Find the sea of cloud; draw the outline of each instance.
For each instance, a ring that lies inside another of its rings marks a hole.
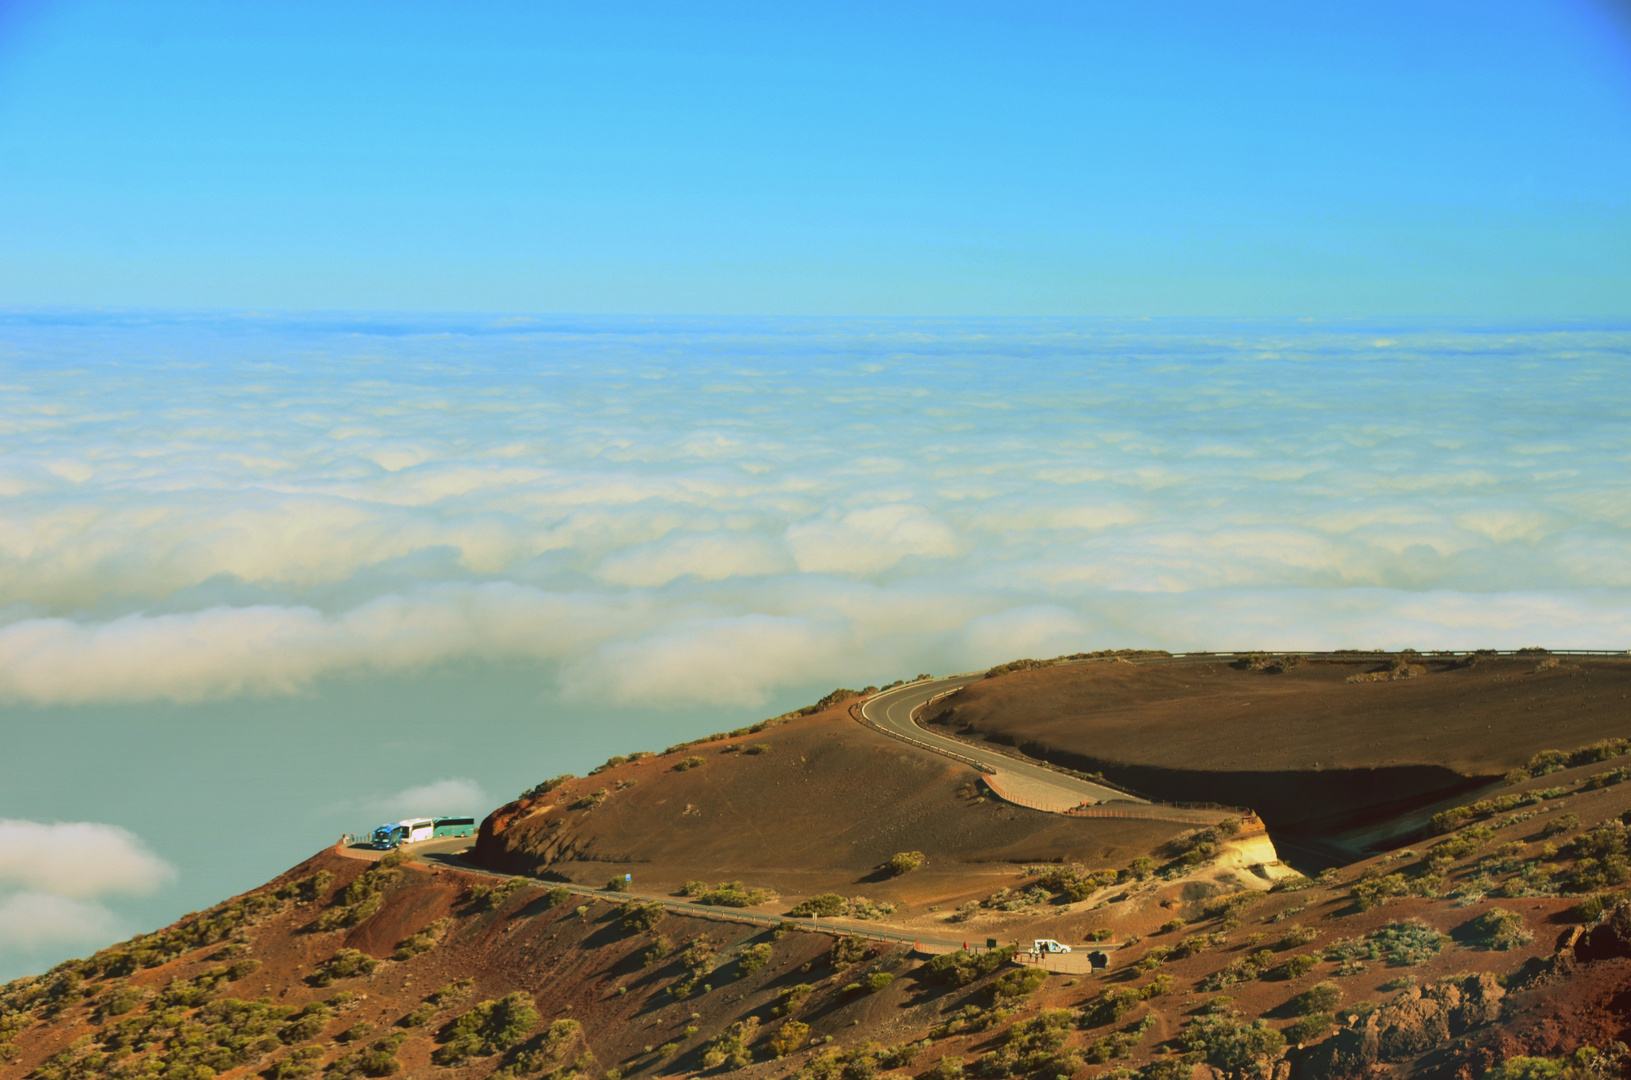
[[[6,312],[0,324],[0,703],[30,707],[156,702],[194,703],[315,693],[331,678],[390,676],[467,663],[530,663],[548,672],[557,700],[639,708],[762,705],[787,687],[871,681],[1097,647],[1622,647],[1631,642],[1631,327],[1598,325],[1480,326],[1210,322],[288,318]],[[49,920],[95,920],[82,895],[58,890]],[[49,908],[37,890],[11,893],[6,911]]]

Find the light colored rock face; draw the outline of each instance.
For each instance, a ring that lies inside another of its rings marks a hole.
[[[1261,891],[1269,890],[1276,881],[1297,876],[1295,871],[1281,863],[1271,838],[1267,832],[1244,833],[1223,843],[1215,865],[1229,881],[1240,888]]]

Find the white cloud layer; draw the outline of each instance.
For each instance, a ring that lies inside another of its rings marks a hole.
[[[117,826],[90,822],[46,823],[0,818],[0,888],[19,887],[31,893],[49,893],[76,900],[113,894],[146,894],[174,880],[174,868],[150,852],[135,834]]]
[[[563,324],[544,330],[430,320],[422,327],[141,320],[122,323],[14,317],[0,377],[0,701],[46,705],[307,693],[324,678],[484,659],[548,664],[569,694],[627,704],[757,703],[780,687],[1036,654],[1110,645],[1624,645],[1631,583],[1631,390],[1623,376],[1626,330],[1389,327],[1384,351],[1375,327],[1100,323]]]
[[[174,882],[177,873],[171,865],[154,855],[136,835],[119,826],[90,822],[47,823],[0,818],[0,953],[29,953],[97,948],[129,932],[125,921],[100,901],[102,897],[148,895]]]
[[[367,808],[383,818],[397,820],[411,815],[440,816],[460,814],[483,814],[498,802],[485,792],[479,783],[469,778],[446,778],[407,788],[372,801]]]
[[[58,949],[93,949],[118,938],[126,931],[123,921],[105,906],[97,902],[48,893],[25,891],[6,895],[0,894],[0,926],[6,929],[0,936],[0,951],[31,952]]]
[[[472,657],[552,659],[632,622],[626,605],[613,598],[572,597],[505,583],[472,585],[453,583],[382,596],[332,616],[305,606],[212,607],[202,611],[156,615],[135,614],[100,623],[57,618],[23,620],[0,630],[0,699],[41,704],[156,700],[197,701],[238,695],[300,692],[321,676],[341,671],[393,672]]]

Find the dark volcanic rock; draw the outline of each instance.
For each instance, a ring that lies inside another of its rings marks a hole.
[[[1602,960],[1614,957],[1631,956],[1631,901],[1617,906],[1607,919],[1583,935],[1574,945],[1574,953],[1577,959],[1584,961]]]
[[[1504,992],[1492,975],[1485,973],[1422,988],[1412,988],[1361,1021],[1310,1049],[1299,1059],[1297,1075],[1313,1080],[1363,1076],[1374,1064],[1407,1062],[1474,1028],[1498,1020]]]

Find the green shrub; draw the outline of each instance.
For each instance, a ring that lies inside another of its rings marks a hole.
[[[1315,928],[1298,925],[1293,925],[1284,931],[1276,947],[1281,950],[1301,947],[1310,943],[1318,937],[1320,933]]]
[[[599,806],[609,795],[608,789],[602,788],[583,795],[569,805],[568,809],[575,810],[591,810]]]
[[[772,1009],[772,1016],[780,1016],[787,1015],[797,1010],[798,1006],[815,990],[812,984],[802,983],[782,990],[778,994],[778,1002]]]
[[[440,1007],[444,1007],[465,997],[474,988],[474,980],[469,978],[463,978],[445,985],[427,996],[427,1001]]]
[[[665,936],[659,935],[642,954],[641,958],[642,966],[648,966],[665,957],[672,951],[673,947],[672,941]]]
[[[491,1080],[513,1080],[518,1077],[539,1074],[556,1067],[549,1075],[550,1080],[587,1080],[595,1063],[594,1055],[584,1044],[580,1022],[569,1019],[555,1020],[535,1043],[514,1053],[507,1065],[491,1074]],[[617,1070],[610,1070],[606,1075],[610,1079]],[[573,1052],[581,1048],[581,1052],[574,1056]]]
[[[698,903],[714,906],[743,907],[756,906],[776,900],[778,895],[771,889],[749,889],[740,881],[724,882],[712,887],[701,881],[687,882],[682,891],[685,895]]]
[[[344,1080],[357,1076],[382,1077],[393,1075],[402,1069],[401,1062],[395,1057],[397,1048],[406,1038],[406,1033],[397,1033],[379,1040],[362,1050],[354,1051],[341,1057],[329,1065],[324,1074],[328,1077]]]
[[[316,1038],[326,1027],[335,1015],[333,1009],[321,1002],[314,1002],[306,1005],[298,1013],[294,1014],[278,1032],[278,1037],[285,1045],[306,1042]]]
[[[449,1027],[445,1041],[432,1055],[432,1060],[438,1065],[458,1065],[473,1057],[486,1056],[504,1051],[520,1042],[538,1024],[539,1016],[531,997],[518,990],[501,999],[485,1001],[457,1017]]]
[[[1529,944],[1533,939],[1533,934],[1525,928],[1522,916],[1515,911],[1493,906],[1488,911],[1457,928],[1453,936],[1466,944],[1486,949],[1503,951]]]
[[[727,1064],[732,1068],[740,1068],[752,1063],[752,1052],[747,1045],[757,1030],[760,1020],[757,1016],[750,1016],[732,1024],[723,1032],[708,1043],[702,1052],[702,1062],[706,1068],[717,1068]]]
[[[787,914],[794,917],[815,917],[824,918],[837,917],[843,913],[848,903],[846,898],[838,894],[821,894],[807,899],[793,907]]]
[[[1331,1014],[1323,1012],[1306,1013],[1284,1029],[1283,1034],[1288,1042],[1300,1045],[1316,1041],[1324,1037],[1335,1026],[1335,1019]]]
[[[900,876],[911,872],[923,866],[926,860],[922,852],[916,851],[896,853],[886,865],[887,870],[894,876]]]
[[[1542,837],[1551,837],[1578,827],[1580,823],[1578,815],[1571,813],[1565,813],[1551,820],[1542,828]]]
[[[465,896],[472,909],[477,912],[486,912],[498,910],[514,893],[526,887],[528,883],[522,878],[510,878],[494,884],[474,884],[467,889]]]
[[[782,1058],[803,1048],[809,1041],[809,1025],[795,1020],[787,1020],[767,1041],[766,1046],[777,1059]]]
[[[701,767],[706,764],[705,759],[698,756],[690,756],[673,765],[673,770],[682,772]]]
[[[1391,898],[1406,896],[1411,893],[1411,884],[1401,872],[1362,880],[1355,883],[1351,893],[1360,910],[1366,910]]]
[[[772,958],[773,948],[769,943],[759,943],[744,949],[737,958],[738,978],[750,975],[767,965]]]
[[[325,987],[330,985],[337,979],[355,978],[371,974],[379,962],[355,949],[345,948],[339,950],[332,956],[320,964],[314,973],[304,980],[313,987]]]
[[[1412,919],[1401,922],[1391,922],[1368,936],[1372,957],[1384,959],[1392,966],[1409,966],[1423,963],[1438,953],[1447,939],[1422,921]]]
[[[743,748],[743,753],[749,755],[755,756],[764,754],[770,752],[770,744],[758,743]]]
[[[716,956],[716,948],[713,942],[704,937],[699,936],[693,938],[679,955],[678,960],[687,973],[685,977],[670,986],[670,993],[677,998],[682,999],[690,994],[695,988],[713,969]]]
[[[1017,948],[1011,945],[998,949],[991,950],[979,955],[973,955],[963,950],[932,957],[920,970],[925,978],[961,987],[969,984],[995,971],[1009,961]]]
[[[1602,1055],[1594,1048],[1586,1046],[1577,1049],[1569,1056],[1557,1059],[1522,1056],[1509,1057],[1500,1065],[1485,1073],[1484,1080],[1596,1080],[1600,1077],[1611,1075],[1616,1071],[1610,1063],[1597,1060]],[[1609,1063],[1609,1069],[1602,1068]]]
[[[1319,962],[1319,957],[1312,954],[1300,954],[1289,958],[1264,973],[1264,978],[1278,980],[1290,980],[1299,978],[1311,971]]]
[[[103,1018],[121,1015],[127,1013],[143,1000],[145,993],[141,988],[127,985],[113,989],[97,1001],[97,1015]],[[0,1041],[5,1041],[4,1032],[0,1030]],[[5,1022],[0,1021],[0,1027]]]
[[[631,900],[624,903],[621,908],[621,925],[624,932],[632,934],[650,932],[660,924],[666,913],[662,903],[657,901],[644,902]]]
[[[874,972],[864,980],[863,985],[867,992],[875,994],[887,988],[894,981],[894,976],[886,972]]]
[[[399,1027],[410,1028],[421,1026],[429,1021],[437,1012],[436,1006],[427,1002],[420,1005],[397,1021]]]
[[[446,917],[437,920],[422,930],[400,942],[392,956],[393,961],[406,961],[435,947],[446,933],[450,921]]]
[[[989,990],[995,1002],[1005,999],[1020,999],[1028,996],[1046,981],[1048,973],[1044,968],[1030,967],[1006,971],[990,984]]]
[[[1262,899],[1264,894],[1251,891],[1242,891],[1207,901],[1203,906],[1203,918],[1210,919],[1221,918],[1237,914],[1242,909]]]
[[[1173,947],[1172,959],[1184,959],[1225,943],[1227,937],[1220,933],[1192,935],[1182,939]]]
[[[1134,966],[1136,970],[1142,973],[1152,970],[1163,962],[1173,951],[1169,946],[1153,946],[1147,950],[1143,956]]]
[[[1043,1012],[1033,1018],[1015,1023],[1004,1034],[997,1049],[980,1060],[980,1072],[985,1075],[1012,1076],[1041,1073],[1070,1075],[1081,1067],[1081,1060],[1063,1048],[1076,1019],[1068,1010],[1058,1009]]]
[[[827,958],[830,965],[836,968],[846,967],[864,959],[868,951],[868,944],[859,937],[846,935],[838,938],[830,950]]]
[[[1232,1010],[1221,1008],[1193,1018],[1182,1030],[1175,1041],[1184,1051],[1200,1056],[1209,1064],[1231,1075],[1266,1072],[1266,1066],[1283,1056],[1286,1039],[1261,1019],[1248,1023],[1241,1022]]]
[[[576,778],[574,774],[564,773],[526,790],[518,798],[522,800],[536,798],[552,791],[556,788]]]
[[[1318,1013],[1331,1013],[1342,1000],[1343,994],[1341,990],[1336,984],[1329,982],[1321,982],[1291,999],[1287,1007],[1295,1015],[1306,1016]]]

